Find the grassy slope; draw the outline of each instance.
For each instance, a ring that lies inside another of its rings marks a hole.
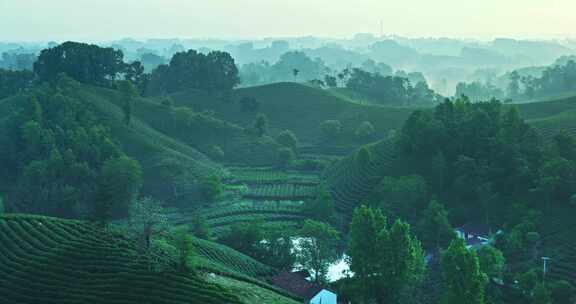
[[[0,294],[7,303],[153,303],[219,303],[224,304],[241,302],[229,290],[191,275],[181,273],[171,270],[156,272],[151,271],[145,257],[139,253],[136,245],[121,235],[110,231],[105,232],[88,223],[44,217],[16,215],[0,216],[0,265]]]
[[[151,271],[147,260],[139,251],[135,243],[120,233],[113,230],[103,231],[91,223],[38,216],[8,214],[0,216],[0,242],[5,245],[0,248],[0,293],[13,303],[194,303],[248,303],[245,298],[256,298],[264,295],[277,301],[272,303],[293,303],[289,296],[259,279],[274,273],[272,269],[242,254],[222,245],[198,239],[193,239],[198,255],[195,260],[197,266],[204,271],[220,274],[222,282],[209,282],[200,278],[170,270],[162,272]],[[239,302],[237,298],[239,292],[243,300]]]
[[[277,83],[268,85],[238,89],[233,92],[233,102],[225,102],[218,98],[207,94],[193,91],[185,92],[172,95],[178,105],[189,105],[198,110],[214,110],[218,116],[244,126],[252,126],[256,113],[242,112],[238,100],[246,96],[255,98],[260,104],[259,112],[264,113],[268,116],[271,128],[276,130],[287,129],[293,130],[302,142],[317,142],[321,135],[319,126],[322,121],[332,119],[340,120],[343,124],[344,128],[352,133],[361,121],[370,121],[374,126],[377,134],[387,134],[389,130],[399,128],[413,109],[361,105],[339,98],[330,92],[295,83]]]

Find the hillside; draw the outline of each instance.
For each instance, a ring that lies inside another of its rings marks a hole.
[[[238,298],[226,289],[191,275],[169,270],[158,273],[151,270],[148,259],[138,251],[134,243],[113,232],[104,232],[87,223],[43,217],[31,216],[5,215],[0,217],[0,241],[4,244],[0,248],[0,292],[2,299],[8,303],[201,303],[241,303]]]
[[[247,257],[224,246],[196,239],[194,245],[199,255],[196,262],[200,269],[219,274],[215,283],[211,279],[178,272],[169,267],[163,270],[154,270],[154,261],[143,255],[134,242],[113,229],[104,231],[90,223],[37,216],[8,214],[0,216],[0,240],[5,246],[0,247],[0,294],[11,303],[183,303],[252,303],[239,299],[226,286],[236,286],[234,293],[241,289],[243,298],[256,298],[263,295],[275,299],[276,303],[295,303],[291,299],[277,292],[274,288],[254,278],[260,275],[269,275],[270,269]]]
[[[322,138],[320,123],[325,120],[341,120],[347,142],[352,138],[355,130],[361,122],[368,121],[372,123],[375,129],[376,138],[386,137],[389,131],[399,128],[412,111],[412,109],[362,105],[345,100],[330,92],[300,84],[286,82],[234,90],[229,101],[208,94],[195,91],[182,92],[172,95],[177,105],[188,105],[197,110],[214,110],[217,116],[243,126],[252,126],[257,113],[263,113],[268,116],[270,127],[275,131],[286,129],[294,131],[302,142],[309,143],[318,143]],[[257,111],[243,111],[239,100],[245,97],[253,97],[259,104]]]

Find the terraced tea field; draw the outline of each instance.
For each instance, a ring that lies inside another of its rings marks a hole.
[[[55,303],[139,303],[199,303],[216,303],[220,304],[241,303],[239,299],[226,289],[193,275],[170,270],[159,273],[151,270],[149,260],[137,250],[137,245],[120,234],[108,231],[103,231],[88,223],[36,216],[2,215],[0,220],[0,297],[3,303]]]

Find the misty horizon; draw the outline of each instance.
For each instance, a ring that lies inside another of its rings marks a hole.
[[[0,41],[57,41],[76,40],[96,42],[117,40],[126,37],[137,39],[213,39],[236,40],[313,36],[331,39],[343,39],[352,37],[355,33],[371,33],[377,36],[383,34],[414,38],[447,38],[489,40],[500,37],[537,40],[574,38],[575,34],[569,30],[574,24],[569,13],[576,10],[576,3],[566,0],[545,1],[535,0],[528,2],[515,0],[504,3],[494,0],[462,3],[455,0],[444,0],[431,3],[415,0],[399,2],[381,2],[370,0],[363,0],[356,2],[336,3],[326,0],[321,0],[309,3],[302,0],[269,2],[261,0],[248,0],[231,3],[221,0],[207,2],[174,0],[165,1],[155,0],[138,1],[132,0],[119,1],[104,0],[93,3],[79,4],[70,0],[42,1],[35,0],[25,1],[1,0],[0,5]]]

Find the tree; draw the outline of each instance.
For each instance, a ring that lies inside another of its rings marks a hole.
[[[337,78],[333,76],[329,75],[325,75],[324,79],[324,83],[330,88],[336,88],[338,86],[337,82]]]
[[[554,304],[567,304],[574,303],[570,300],[574,294],[575,290],[573,286],[568,282],[564,280],[560,280],[555,282],[550,285],[551,296]]]
[[[202,215],[198,214],[197,214],[192,217],[191,224],[191,229],[194,236],[201,239],[210,240],[211,238],[211,233],[210,228],[207,223],[205,219]]]
[[[372,153],[367,146],[363,146],[359,148],[355,155],[355,160],[358,165],[362,168],[365,168],[372,160]]]
[[[481,247],[478,251],[478,255],[480,270],[488,276],[488,278],[502,278],[504,273],[505,267],[505,259],[503,253],[498,249],[492,246],[487,245]]]
[[[255,257],[260,256],[259,246],[261,241],[265,238],[264,233],[264,228],[262,220],[258,219],[250,223],[242,222],[231,225],[218,239],[218,241],[232,248],[250,256]]]
[[[260,249],[261,255],[257,259],[265,264],[281,270],[287,270],[291,271],[296,261],[296,257],[293,251],[293,243],[292,239],[295,233],[291,228],[280,225],[274,225],[265,229],[264,234],[264,239],[260,242],[258,246]]]
[[[234,60],[229,53],[218,51],[213,51],[205,55],[195,50],[189,50],[185,52],[178,52],[173,56],[168,65],[160,65],[153,71],[150,77],[149,84],[146,91],[148,95],[159,95],[168,94],[187,89],[197,89],[210,92],[225,92],[233,89],[240,81],[237,68]]]
[[[510,84],[509,82],[508,89],[508,96],[513,99],[517,98],[519,96],[520,86],[519,82],[520,80],[520,76],[517,71],[513,71],[509,76]]]
[[[103,48],[95,45],[73,42],[66,42],[55,47],[42,50],[37,60],[34,64],[34,73],[41,81],[54,81],[60,73],[64,73],[78,81],[84,83],[105,86],[110,86],[113,80],[118,78],[126,69],[126,65],[123,61],[123,56],[122,51],[111,48]]]
[[[293,131],[287,130],[283,130],[285,131],[280,132],[276,138],[277,142],[285,147],[292,149],[295,153],[297,147],[298,141],[296,136]]]
[[[268,119],[266,115],[262,113],[260,113],[256,118],[255,124],[254,125],[254,129],[255,127],[258,136],[260,137],[264,136],[267,132],[268,126]]]
[[[368,121],[364,121],[359,125],[355,131],[355,135],[359,138],[363,139],[368,138],[370,138],[375,132],[374,126]]]
[[[354,276],[360,283],[360,297],[363,303],[367,303],[376,296],[379,287],[377,277],[382,252],[379,243],[379,235],[386,227],[386,219],[379,209],[373,209],[367,206],[362,206],[355,209],[350,227],[349,243],[347,253],[349,260],[350,270],[356,275]]]
[[[550,292],[546,286],[542,283],[539,283],[534,290],[534,293],[532,301],[533,304],[552,304],[552,301]]]
[[[464,240],[457,238],[451,242],[449,248],[442,254],[441,264],[442,272],[446,286],[446,290],[444,296],[443,303],[448,304],[485,304],[485,288],[489,278],[481,271],[478,258],[475,252],[471,251],[466,248]]]
[[[138,162],[126,156],[121,156],[116,158],[112,158],[106,161],[103,165],[102,172],[99,178],[99,183],[98,192],[96,200],[95,216],[100,223],[105,224],[113,217],[118,216],[124,216],[128,214],[129,205],[135,198],[139,191],[142,181],[142,172]]]
[[[302,228],[299,233],[300,237],[297,250],[297,258],[300,264],[305,268],[311,270],[314,280],[318,283],[325,282],[328,268],[330,264],[336,261],[339,257],[336,250],[336,245],[339,240],[338,232],[328,224],[311,220],[306,220]]]
[[[194,271],[194,264],[191,260],[194,253],[193,239],[189,232],[187,226],[180,226],[173,231],[172,242],[173,246],[177,249],[178,255],[178,266],[179,270],[183,272],[187,272]]]
[[[4,213],[5,211],[5,205],[1,194],[0,197],[0,215]]]
[[[414,291],[423,280],[425,269],[424,253],[420,243],[411,233],[409,224],[397,220],[388,230],[385,218],[380,211],[363,205],[355,210],[350,229],[350,242],[348,252],[351,271],[355,273],[355,277],[360,283],[360,297],[364,303],[374,300],[378,303],[398,303],[399,299]]]
[[[309,218],[326,223],[332,223],[334,220],[335,212],[335,208],[333,200],[331,195],[326,186],[322,185],[320,189],[316,198],[312,200],[306,200],[302,207],[302,212]]]
[[[153,235],[166,231],[168,227],[168,220],[164,210],[160,202],[149,197],[145,197],[137,200],[134,200],[130,207],[129,213],[130,219],[130,227],[136,230],[138,236],[142,243],[142,248],[147,251],[150,247],[151,239]]]
[[[296,81],[298,76],[300,72],[298,69],[294,69],[293,68],[292,73],[294,77],[295,82]]]
[[[440,248],[446,247],[455,237],[455,232],[448,218],[448,212],[442,204],[435,200],[432,200],[423,214],[420,222],[418,226],[423,243],[426,248],[439,252]]]
[[[278,151],[278,164],[280,168],[287,168],[293,161],[295,157],[293,150],[289,148],[283,147],[285,148],[280,148]]]
[[[122,94],[124,99],[124,103],[122,108],[124,116],[124,122],[128,127],[131,121],[132,113],[133,102],[134,98],[138,96],[138,92],[135,86],[131,82],[127,80],[119,81],[118,87]]]
[[[215,176],[211,176],[205,178],[200,181],[200,191],[204,198],[209,202],[214,202],[223,191],[222,183],[219,177]]]

